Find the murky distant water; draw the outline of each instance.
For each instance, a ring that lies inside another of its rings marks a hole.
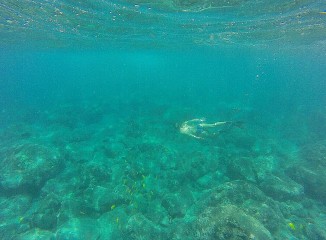
[[[180,51],[173,50],[125,50],[91,51],[77,52],[64,50],[39,52],[19,50],[9,50],[3,49],[1,58],[2,92],[1,104],[6,108],[13,104],[51,105],[68,101],[80,101],[90,99],[116,98],[148,100],[152,98],[156,101],[173,101],[177,104],[199,104],[202,109],[209,108],[220,102],[225,102],[247,108],[257,107],[263,111],[290,112],[298,110],[323,107],[325,100],[325,79],[326,59],[322,49],[311,48],[289,49],[268,48],[264,49],[243,48],[239,47],[214,48],[210,49],[206,47],[200,48],[196,48]]]

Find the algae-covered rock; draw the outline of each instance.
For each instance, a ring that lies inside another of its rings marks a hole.
[[[198,218],[194,225],[194,239],[203,240],[215,239],[224,240],[244,240],[255,239],[264,240],[273,239],[271,234],[258,220],[251,216],[246,213],[239,208],[234,205],[228,204],[217,207],[211,208],[207,208]]]
[[[311,144],[306,146],[301,149],[301,155],[303,159],[306,163],[316,167],[322,167],[320,166],[326,167],[326,141],[321,141],[314,144]]]
[[[288,177],[284,176],[280,177],[272,175],[266,177],[262,183],[260,185],[265,194],[273,198],[274,199],[285,201],[286,200],[297,200],[301,197],[303,196],[304,192],[303,186],[302,186],[294,181]]]
[[[38,229],[37,228],[26,232],[20,235],[16,238],[14,239],[21,240],[55,240],[55,234],[49,231]]]
[[[282,225],[284,221],[281,211],[277,203],[267,196],[258,188],[254,185],[250,183],[243,181],[236,181],[228,182],[220,185],[204,196],[198,201],[196,206],[197,212],[202,213],[206,208],[211,207],[215,208],[216,207],[222,206],[227,204],[231,204],[236,206],[249,215],[253,217],[259,221],[269,231],[273,233],[277,231]]]
[[[70,219],[67,223],[63,225],[57,230],[56,235],[56,240],[80,240],[101,239],[101,234],[98,222],[94,219],[88,218],[76,218],[74,219]]]
[[[0,161],[0,190],[7,192],[16,193],[27,192],[32,194],[40,190],[46,181],[58,173],[62,165],[62,160],[58,151],[54,148],[36,144],[23,144],[14,146],[1,152],[2,161]]]
[[[326,233],[325,226],[320,226],[316,224],[309,224],[306,229],[306,234],[309,240],[310,239],[325,240],[326,238]]]
[[[119,185],[114,188],[110,189],[109,189],[105,187],[97,186],[92,189],[89,189],[85,191],[85,195],[88,196],[85,200],[85,204],[87,203],[88,207],[92,209],[94,211],[102,213],[108,211],[112,208],[112,206],[116,207],[122,204],[127,204],[130,200],[130,195],[128,194],[127,187],[126,187],[122,185]]]
[[[126,239],[124,235],[126,228],[128,220],[130,217],[130,215],[126,213],[126,209],[118,207],[117,207],[110,211],[103,214],[97,219],[98,225],[99,229],[100,227],[101,237],[98,239],[107,239],[122,240]]]
[[[218,170],[216,172],[210,173],[205,175],[197,180],[198,187],[202,188],[203,189],[210,189],[214,188],[217,184],[226,182],[228,179],[223,173]]]
[[[312,166],[309,166],[303,163],[302,165],[297,165],[292,167],[287,170],[287,174],[294,180],[304,186],[304,192],[311,197],[315,199],[320,200],[324,202],[326,201],[326,173],[325,169],[321,168],[316,168]]]
[[[1,222],[5,222],[12,218],[17,217],[17,216],[22,217],[23,215],[28,209],[31,205],[31,198],[25,195],[15,195],[17,196],[8,197],[10,198],[2,197],[0,199],[0,210],[1,208],[0,215],[0,220]]]
[[[60,198],[54,194],[49,194],[35,203],[34,210],[31,216],[31,220],[30,221],[32,226],[42,229],[48,230],[52,230],[56,228],[59,221],[60,212],[61,204]]]
[[[0,197],[0,223],[1,221],[0,228],[0,239],[12,239],[13,235],[24,232],[30,229],[30,227],[25,220],[26,211],[27,212],[31,205],[31,198],[27,196],[23,195],[17,195],[8,198],[4,197]]]
[[[196,222],[197,217],[188,217],[185,219],[178,219],[172,222],[174,223],[170,224],[169,229],[171,232],[171,237],[168,239],[179,240],[193,240],[195,239],[196,231],[194,224],[195,220]]]
[[[168,239],[166,234],[162,228],[151,221],[141,214],[136,214],[132,216],[131,216],[128,221],[126,226],[125,235],[126,239]]]
[[[255,173],[253,163],[251,159],[246,157],[242,157],[240,158],[236,158],[231,161],[230,160],[227,164],[227,176],[232,179],[237,180],[245,180],[249,181],[254,182],[257,180],[256,171]]]
[[[220,185],[215,188],[206,195],[203,196],[198,205],[204,208],[208,206],[215,207],[217,204],[232,203],[236,205],[243,204],[247,201],[251,200],[253,202],[264,202],[269,199],[261,190],[254,185],[248,182],[240,180],[232,181]]]
[[[184,216],[187,209],[184,207],[186,206],[182,201],[182,200],[178,195],[172,194],[167,194],[162,201],[162,205],[166,210],[172,219],[173,218],[179,218]]]
[[[259,156],[258,157],[252,160],[253,167],[253,171],[255,172],[257,183],[264,181],[264,180],[274,172],[278,172],[280,168],[280,164],[279,163],[281,160],[274,156],[269,154],[265,155]]]
[[[303,147],[300,152],[301,156],[301,160],[295,163],[290,167],[286,171],[289,176],[295,181],[300,184],[304,186],[304,190],[306,194],[315,199],[325,202],[326,196],[326,142],[322,141],[314,144]]]

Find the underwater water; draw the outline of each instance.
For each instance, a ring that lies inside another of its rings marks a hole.
[[[2,0],[0,6],[0,239],[115,240],[166,239],[195,240],[242,240],[246,239],[315,240],[326,239],[326,4],[321,1],[301,0],[296,1],[192,0],[141,1],[135,0],[92,0],[82,1],[60,0]]]

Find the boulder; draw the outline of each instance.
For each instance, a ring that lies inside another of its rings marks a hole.
[[[209,207],[215,208],[221,206],[229,204],[236,206],[247,214],[258,220],[269,231],[273,234],[279,230],[284,224],[284,219],[281,211],[278,205],[274,200],[267,196],[257,187],[249,182],[236,180],[236,181],[227,182],[220,185],[201,198],[198,202],[196,206],[196,212],[199,214],[205,211]]]
[[[297,162],[293,163],[292,166],[287,169],[286,172],[292,179],[303,186],[306,194],[312,198],[326,203],[326,184],[325,186],[326,179],[326,141],[322,141],[314,144],[308,145],[302,148],[300,152],[301,159]]]
[[[294,181],[288,177],[284,176],[280,177],[273,175],[268,175],[270,176],[266,177],[260,185],[261,189],[263,190],[265,194],[273,198],[274,199],[282,201],[291,200],[299,200],[304,194],[304,187]]]
[[[246,213],[239,208],[234,205],[229,204],[211,208],[207,208],[198,218],[194,224],[194,239],[203,240],[215,239],[224,240],[240,240],[262,239],[264,240],[273,239],[271,234],[258,220],[251,216]]]
[[[34,240],[38,239],[47,240],[54,240],[56,239],[54,234],[52,232],[44,230],[41,230],[36,228],[26,232],[20,235],[16,238],[14,239],[21,240]]]
[[[125,239],[168,239],[167,235],[164,231],[160,226],[155,224],[143,215],[139,213],[130,217],[127,223],[125,231]]]
[[[88,218],[72,218],[58,229],[56,233],[56,240],[82,240],[97,239],[101,239],[101,234],[98,222],[94,219]]]
[[[34,194],[39,191],[47,180],[53,177],[58,173],[62,166],[62,160],[60,154],[57,149],[37,144],[26,143],[26,144],[17,145],[13,146],[6,150],[2,150],[1,155],[2,161],[0,161],[0,190],[6,193],[16,194],[21,193],[27,193]]]

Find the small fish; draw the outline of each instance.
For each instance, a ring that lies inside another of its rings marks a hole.
[[[295,223],[290,222],[289,224],[288,222],[288,225],[293,231],[297,229],[296,228],[294,224]]]
[[[319,13],[321,14],[326,14],[326,10],[325,10],[321,12]]]
[[[115,209],[116,205],[112,205],[111,208],[111,210]]]

